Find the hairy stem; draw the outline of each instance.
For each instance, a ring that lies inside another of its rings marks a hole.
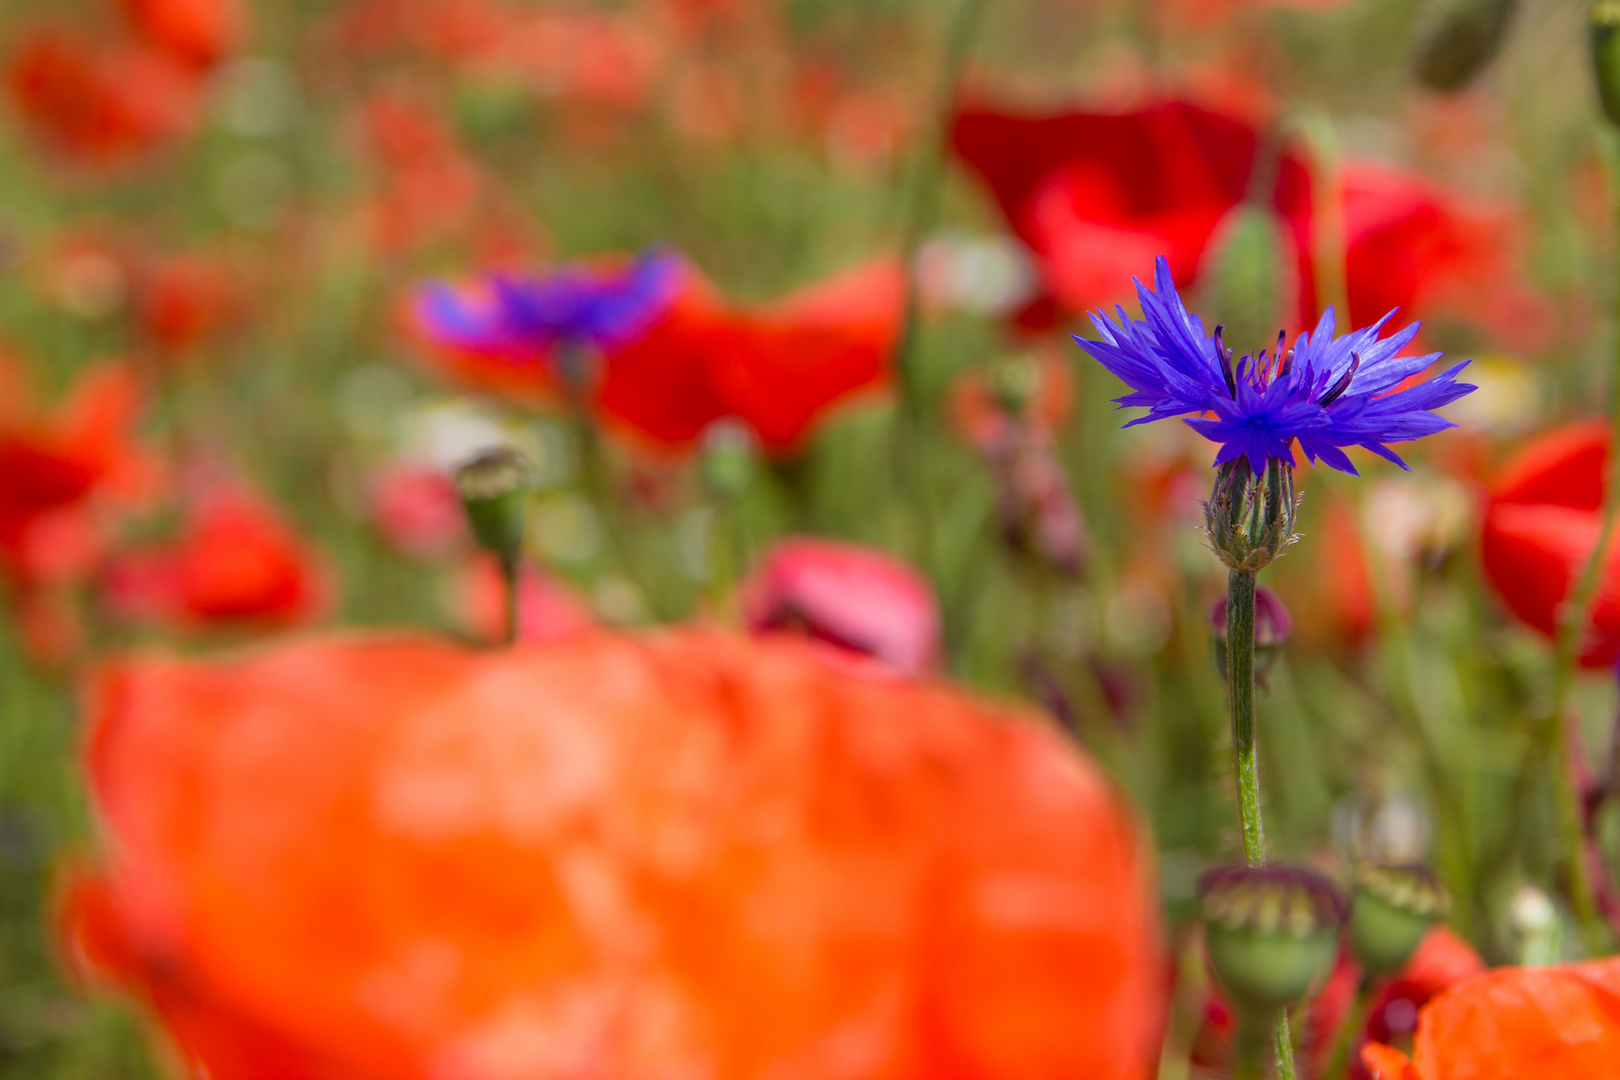
[[[520,633],[520,562],[517,556],[500,558],[500,564],[505,606],[505,642],[509,645],[516,644]]]
[[[1264,864],[1264,839],[1259,787],[1254,701],[1254,649],[1256,581],[1253,572],[1230,570],[1229,575],[1227,616],[1227,670],[1233,755],[1241,819],[1245,861],[1252,867]]]

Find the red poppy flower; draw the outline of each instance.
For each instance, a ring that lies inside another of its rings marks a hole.
[[[138,35],[155,47],[202,71],[212,67],[237,48],[243,33],[244,13],[237,0],[119,0]]]
[[[140,269],[133,300],[135,325],[141,336],[165,357],[177,357],[192,353],[215,338],[235,321],[242,307],[238,287],[228,266],[219,260],[202,255],[188,254],[156,258]]]
[[[941,650],[941,617],[931,584],[918,570],[878,549],[808,537],[794,537],[775,543],[741,587],[740,598],[746,623],[754,634],[788,630],[848,651],[873,657],[898,672],[915,677],[937,669]]]
[[[801,644],[681,630],[642,638],[599,633],[558,645],[475,651],[411,639],[305,640],[215,663],[148,657],[111,665],[91,696],[90,786],[108,843],[99,868],[72,879],[61,910],[68,954],[84,968],[141,996],[155,1009],[192,1067],[220,1080],[335,1077],[704,1076],[725,1080],[779,1072],[805,1077],[1147,1078],[1156,1055],[1163,991],[1153,909],[1135,823],[1102,773],[1045,725],[945,687],[830,666]]]
[[[133,428],[140,409],[140,394],[134,374],[124,365],[105,364],[85,372],[74,383],[63,403],[52,413],[42,415],[32,405],[21,370],[14,364],[0,359],[0,562],[17,583],[65,579],[84,573],[99,554],[104,512],[113,506],[134,504],[150,493],[156,479],[156,464],[134,443]]]
[[[1514,260],[1520,223],[1512,208],[1468,199],[1418,175],[1379,164],[1360,163],[1347,166],[1340,175],[1340,192],[1346,248],[1348,301],[1352,325],[1368,325],[1396,307],[1411,317],[1426,319],[1451,317],[1483,328],[1515,348],[1533,348],[1544,341],[1551,327],[1546,303],[1525,284]]]
[[[1411,1059],[1385,1045],[1369,1044],[1362,1057],[1374,1080],[1464,1080],[1468,1078],[1594,1078],[1611,1076],[1620,1057],[1620,958],[1556,967],[1495,969],[1458,984],[1428,1004],[1420,1014]]]
[[[189,629],[212,627],[269,628],[295,625],[313,619],[325,608],[331,591],[328,576],[316,555],[271,506],[246,490],[225,482],[209,481],[189,499],[181,533],[168,547],[122,553],[108,568],[104,594],[110,609],[125,618]]]
[[[818,422],[845,400],[885,385],[902,318],[903,279],[897,260],[883,257],[838,274],[758,309],[738,310],[694,288],[642,336],[608,353],[598,404],[611,423],[659,446],[688,448],[710,423],[730,416],[743,422],[757,434],[768,453],[787,456],[800,448]]]
[[[202,86],[197,74],[164,53],[144,46],[98,43],[70,30],[44,27],[21,33],[7,63],[6,85],[30,132],[54,152],[75,163],[104,167],[128,163],[189,132],[201,116]]]
[[[1511,612],[1525,623],[1550,637],[1556,634],[1560,610],[1597,543],[1611,444],[1607,425],[1597,421],[1566,426],[1546,434],[1522,447],[1505,465],[1488,493],[1482,533],[1482,560],[1488,578]],[[1590,624],[1581,645],[1581,663],[1589,667],[1609,667],[1620,657],[1620,551],[1612,546],[1604,556],[1604,566]]]
[[[620,343],[606,345],[598,371],[590,374],[588,396],[608,424],[637,442],[663,451],[690,449],[711,423],[733,417],[752,429],[768,453],[787,456],[799,450],[816,426],[842,403],[886,384],[903,306],[903,279],[897,260],[880,257],[762,306],[748,310],[728,304],[692,264],[680,260],[669,296],[655,320]],[[429,361],[456,381],[528,404],[546,403],[556,397],[554,341],[549,335],[541,346],[512,345],[488,349],[435,345],[433,328],[422,323],[419,305],[408,318],[411,337],[426,344]],[[487,290],[468,285],[459,297],[470,312],[489,299]],[[614,260],[598,260],[601,267],[614,267]]]
[[[1024,115],[973,106],[959,111],[952,130],[954,151],[984,180],[1013,230],[1035,253],[1047,288],[1075,313],[1127,298],[1132,275],[1151,281],[1155,255],[1164,254],[1179,287],[1194,287],[1209,240],[1224,216],[1243,199],[1258,144],[1256,129],[1248,121],[1182,101],[1167,101],[1137,112],[1113,114],[1076,112]],[[1313,311],[1308,255],[1310,248],[1310,176],[1304,161],[1290,151],[1280,160],[1273,203],[1296,245],[1302,312]]]
[[[519,573],[519,640],[532,643],[563,641],[595,626],[595,616],[589,603],[571,587],[532,564],[524,564]],[[463,629],[487,643],[505,640],[508,621],[506,587],[498,562],[493,556],[482,556],[468,562],[454,583],[455,614]]]

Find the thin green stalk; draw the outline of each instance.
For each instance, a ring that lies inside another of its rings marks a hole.
[[[1359,986],[1357,996],[1338,1032],[1332,1054],[1323,1076],[1325,1080],[1343,1080],[1348,1076],[1351,1056],[1354,1049],[1357,1034],[1364,1028],[1371,1001],[1371,981],[1364,978]]]
[[[1265,863],[1264,836],[1259,786],[1254,693],[1254,660],[1256,580],[1253,572],[1233,570],[1229,572],[1227,616],[1227,671],[1234,760],[1246,863],[1253,868]],[[1286,1009],[1278,1011],[1273,1023],[1273,1043],[1280,1080],[1293,1080],[1295,1075],[1291,1033]]]
[[[1230,570],[1229,575],[1227,616],[1227,668],[1233,754],[1241,818],[1245,861],[1252,867],[1264,865],[1264,839],[1259,787],[1255,726],[1253,661],[1256,583],[1253,572]]]
[[[516,557],[504,558],[499,559],[504,596],[505,621],[505,644],[514,645],[519,637],[521,627],[520,614],[520,568],[519,561]]]
[[[904,283],[903,317],[894,356],[894,367],[901,394],[900,422],[894,441],[894,469],[902,490],[910,489],[918,511],[918,537],[916,545],[922,565],[932,574],[936,571],[932,540],[933,512],[916,444],[926,410],[922,399],[917,361],[921,298],[916,259],[922,242],[938,221],[946,171],[946,145],[961,76],[989,0],[961,0],[951,24],[930,114],[934,125],[921,149],[903,229],[901,248]]]
[[[1548,712],[1542,716],[1541,741],[1551,752],[1560,831],[1564,842],[1567,885],[1575,911],[1592,945],[1601,939],[1603,929],[1583,855],[1584,835],[1579,798],[1569,767],[1569,744],[1566,714],[1582,637],[1589,619],[1620,509],[1620,447],[1611,447],[1600,532],[1560,620],[1554,662],[1553,690]],[[1617,261],[1613,301],[1616,322],[1607,372],[1611,434],[1620,433],[1620,261]],[[1620,222],[1620,172],[1610,167],[1616,220]]]

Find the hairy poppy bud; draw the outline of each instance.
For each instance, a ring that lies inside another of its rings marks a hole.
[[[1600,102],[1606,116],[1611,123],[1620,125],[1620,3],[1615,0],[1600,0],[1590,8],[1589,34],[1594,70]]]
[[[1267,588],[1257,586],[1255,598],[1255,637],[1254,670],[1257,679],[1263,679],[1281,654],[1282,646],[1292,633],[1292,615],[1276,594]],[[1228,596],[1223,594],[1213,604],[1210,611],[1210,620],[1214,635],[1214,648],[1217,668],[1224,679],[1227,668],[1227,657],[1226,653]]]
[[[710,426],[704,434],[702,456],[702,474],[705,484],[713,495],[724,501],[732,501],[742,496],[753,482],[758,462],[758,442],[751,432],[739,423],[723,421]]]
[[[1256,867],[1230,865],[1207,871],[1198,883],[1199,910],[1205,924],[1207,953],[1219,982],[1240,1005],[1259,1011],[1276,1010],[1300,999],[1329,973],[1336,953],[1338,935],[1349,905],[1339,887],[1324,875],[1304,867],[1287,865]]]
[[[1228,339],[1242,350],[1258,347],[1274,335],[1290,289],[1286,238],[1278,218],[1269,208],[1244,203],[1231,210],[1218,227],[1200,278],[1207,283],[1206,303],[1215,320],[1225,326]]]
[[[1230,569],[1254,573],[1276,559],[1297,537],[1294,532],[1297,508],[1292,467],[1276,458],[1267,459],[1265,475],[1255,476],[1245,455],[1223,465],[1217,471],[1211,498],[1205,504],[1206,527],[1213,549]]]
[[[1438,14],[1421,40],[1416,62],[1418,78],[1427,88],[1443,93],[1458,92],[1475,79],[1499,52],[1515,12],[1516,0],[1451,0]]]
[[[1369,975],[1380,976],[1394,973],[1405,965],[1432,924],[1443,917],[1449,905],[1449,895],[1431,869],[1421,864],[1365,865],[1357,869],[1352,894],[1352,908],[1350,918],[1350,943],[1358,961]]]
[[[531,485],[531,472],[527,460],[517,451],[509,447],[495,447],[482,451],[456,470],[456,484],[473,534],[480,546],[498,556],[504,563],[515,564],[521,553],[525,521],[526,501]]]

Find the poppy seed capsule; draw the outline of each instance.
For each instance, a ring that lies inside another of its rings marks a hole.
[[[1276,594],[1263,586],[1257,586],[1255,596],[1255,637],[1254,670],[1257,679],[1263,679],[1281,654],[1282,647],[1292,633],[1292,620],[1291,613]],[[1215,658],[1218,672],[1225,678],[1227,667],[1227,633],[1228,597],[1222,594],[1210,609],[1210,621],[1213,632]]]
[[[1259,867],[1232,865],[1206,871],[1198,885],[1199,910],[1205,924],[1207,954],[1217,979],[1237,1003],[1252,1010],[1275,1010],[1301,999],[1327,975],[1336,956],[1338,936],[1349,906],[1340,887],[1321,874],[1301,866],[1286,865]]]
[[[532,476],[527,460],[515,449],[502,446],[483,450],[456,470],[455,481],[470,527],[479,545],[507,563],[515,563],[522,550],[527,496],[532,486]]]
[[[1612,124],[1620,125],[1620,3],[1615,0],[1600,0],[1592,6],[1589,21],[1589,40],[1599,99],[1605,115]]]
[[[1294,531],[1298,501],[1294,488],[1292,466],[1274,458],[1267,459],[1264,475],[1255,475],[1245,455],[1218,467],[1210,499],[1204,505],[1207,531],[1213,550],[1230,569],[1255,573],[1276,559],[1297,537]]]
[[[1444,916],[1449,906],[1449,895],[1432,870],[1422,864],[1376,865],[1359,866],[1353,886],[1350,920],[1350,942],[1357,959],[1370,976],[1390,975],[1404,966],[1432,924]]]
[[[1427,88],[1443,93],[1452,93],[1463,89],[1478,76],[1500,52],[1517,5],[1515,0],[1452,0],[1440,12],[1422,38],[1416,61],[1418,78]]]

